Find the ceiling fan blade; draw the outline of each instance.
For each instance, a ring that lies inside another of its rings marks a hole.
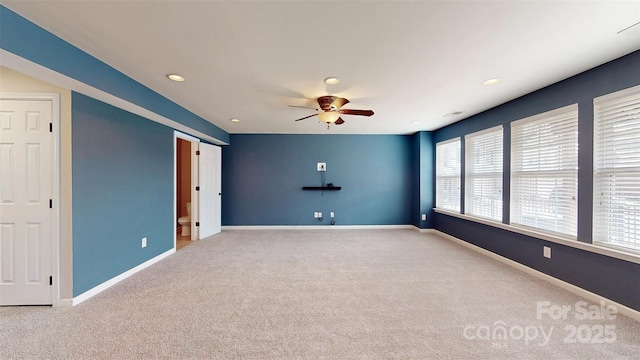
[[[317,115],[318,114],[314,114],[298,119],[294,120],[296,121],[299,121],[312,117]]]
[[[312,109],[318,111],[319,111],[319,109],[312,107],[305,106],[291,105],[287,105],[290,107],[303,108],[308,109]]]
[[[372,110],[364,110],[346,109],[341,109],[337,111],[342,114],[353,115],[367,116],[371,116],[375,114],[374,113]]]
[[[349,100],[345,98],[335,97],[333,98],[335,98],[331,105],[338,109],[339,109],[346,104],[349,103]]]
[[[342,118],[338,118],[335,122],[335,125],[340,125],[345,123],[345,122]]]

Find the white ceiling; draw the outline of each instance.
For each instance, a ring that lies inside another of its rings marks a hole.
[[[345,116],[346,124],[331,127],[330,134],[406,134],[421,130],[433,130],[483,111],[636,50],[640,49],[640,24],[621,32],[640,21],[640,1],[579,2],[575,1],[339,1],[3,1],[2,4],[230,133],[327,133],[326,125],[318,123],[317,116],[298,123],[292,120],[311,114],[314,110],[291,108],[286,105],[313,105],[313,98],[328,94],[341,96],[352,100],[345,108],[375,110],[373,117]],[[176,72],[188,79],[182,83],[168,81],[164,74]],[[322,80],[334,75],[341,80],[338,85],[326,85]],[[482,81],[496,77],[502,79],[496,86],[483,86]],[[463,111],[461,115],[443,117],[453,111]],[[241,123],[230,123],[230,118],[239,118]]]

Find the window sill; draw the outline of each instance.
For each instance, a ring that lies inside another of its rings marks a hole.
[[[562,237],[535,231],[525,228],[517,226],[505,224],[499,222],[441,209],[433,208],[434,212],[441,214],[498,228],[520,234],[563,245],[598,254],[603,255],[638,264],[640,264],[640,254],[629,252],[578,241],[574,239],[566,238]]]

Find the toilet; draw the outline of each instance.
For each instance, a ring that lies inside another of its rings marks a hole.
[[[181,236],[187,236],[191,235],[191,230],[190,232],[191,224],[191,203],[189,202],[187,203],[186,204],[187,212],[187,216],[180,217],[178,218],[178,222],[181,227]]]

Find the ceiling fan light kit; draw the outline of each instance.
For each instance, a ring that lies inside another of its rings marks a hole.
[[[318,116],[322,122],[329,123],[334,123],[339,119],[340,115],[340,114],[334,111],[328,111],[324,112],[319,112]]]

